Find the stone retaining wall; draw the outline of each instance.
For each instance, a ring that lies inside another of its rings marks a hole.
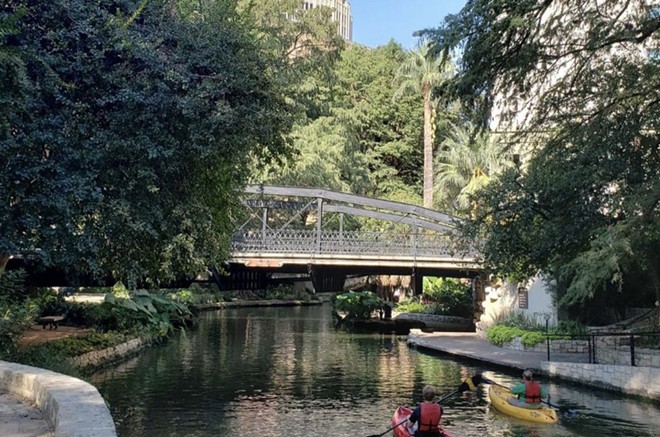
[[[474,327],[472,320],[465,318],[453,316],[440,315],[417,313],[399,313],[394,316],[394,320],[400,320],[417,321],[423,323],[429,329],[440,331],[472,331]]]
[[[114,362],[123,360],[149,345],[153,342],[153,338],[148,337],[136,338],[113,347],[98,351],[94,351],[72,358],[71,360],[73,364],[82,369],[94,368],[104,366]]]
[[[631,352],[629,346],[601,347],[600,349],[597,345],[596,352],[596,362],[600,364],[621,365],[631,365]],[[647,367],[660,368],[660,351],[658,350],[639,348],[635,348],[635,365],[641,367]]]
[[[588,354],[588,340],[550,340],[550,349],[551,353],[581,353]],[[531,347],[523,345],[520,337],[516,337],[510,342],[501,346],[504,348],[521,351],[542,352],[547,352],[547,345],[545,341],[537,344]]]
[[[94,386],[79,379],[46,370],[9,362],[0,361],[0,387],[13,394],[27,399],[34,403],[42,412],[46,420],[51,426],[56,437],[116,437],[116,428],[108,408],[100,394]]]
[[[587,384],[609,389],[615,389],[624,393],[642,396],[656,400],[660,400],[660,369],[647,367],[618,366],[614,365],[559,362],[542,362],[541,367],[546,373],[579,383]]]

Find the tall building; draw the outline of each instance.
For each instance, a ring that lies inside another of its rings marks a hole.
[[[303,9],[310,9],[323,6],[333,9],[332,20],[338,23],[338,34],[347,41],[352,41],[352,35],[353,21],[350,9],[350,4],[348,0],[306,0],[303,4]]]

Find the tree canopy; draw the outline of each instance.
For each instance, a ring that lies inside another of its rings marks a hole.
[[[192,2],[169,0],[146,1],[128,0],[113,1],[59,0],[37,3],[25,0],[8,0],[0,8],[0,58],[12,61],[1,66],[0,117],[0,251],[5,262],[9,254],[32,253],[43,257],[50,264],[79,273],[126,280],[158,282],[196,273],[226,257],[236,194],[247,175],[248,162],[256,156],[266,159],[287,150],[283,135],[292,124],[282,87],[275,74],[276,59],[251,36],[233,1]]]
[[[459,73],[447,88],[474,110],[475,117],[501,134],[523,158],[520,167],[510,170],[476,197],[482,214],[464,230],[473,243],[480,243],[487,263],[502,272],[521,278],[543,271],[555,276],[563,305],[589,301],[599,290],[622,291],[629,300],[660,300],[659,258],[660,254],[660,144],[660,65],[658,56],[660,13],[641,0],[619,2],[530,0],[470,0],[459,14],[447,18],[442,26],[431,33],[438,50],[462,50]]]
[[[360,194],[416,203],[420,203],[422,150],[422,107],[415,96],[393,99],[397,86],[394,80],[396,72],[406,55],[398,44],[392,42],[379,48],[371,49],[355,45],[347,47],[333,70],[333,75],[319,85],[326,91],[317,98],[323,108],[319,115],[299,124],[294,130],[294,159],[271,168],[265,179],[275,183],[328,188]]]

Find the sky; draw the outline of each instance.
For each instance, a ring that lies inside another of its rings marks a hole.
[[[349,0],[353,19],[353,41],[372,48],[388,43],[393,38],[406,49],[414,49],[419,39],[412,36],[413,32],[420,29],[438,27],[446,15],[459,12],[465,4],[467,0]]]

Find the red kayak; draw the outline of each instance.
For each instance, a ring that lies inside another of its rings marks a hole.
[[[396,426],[393,430],[394,437],[413,437],[415,434],[410,434],[406,425],[405,420],[412,414],[412,410],[404,406],[400,406],[396,410],[392,419],[392,426]],[[439,434],[443,437],[456,437],[444,429],[440,428],[441,434]],[[395,425],[400,424],[399,427]]]

